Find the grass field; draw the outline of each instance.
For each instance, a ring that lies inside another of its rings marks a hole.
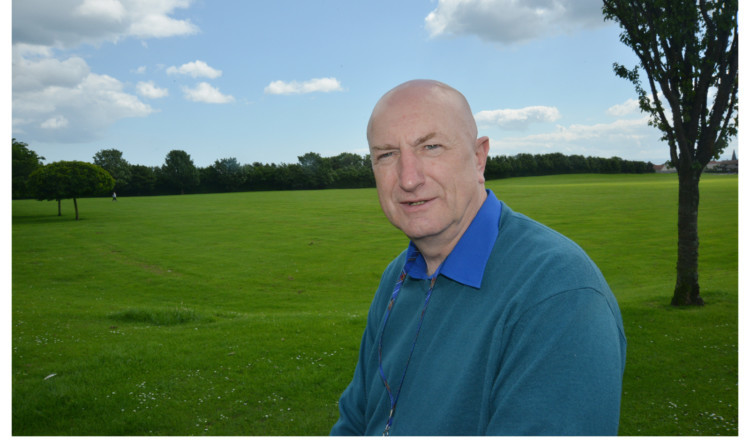
[[[79,200],[81,220],[75,221],[71,201],[63,201],[63,216],[58,218],[55,202],[14,201],[12,205],[12,433],[18,435],[325,435],[338,416],[336,400],[351,378],[369,304],[385,265],[405,247],[407,240],[382,216],[374,189],[151,197]],[[700,276],[705,308],[676,309],[669,306],[675,273],[677,179],[671,175],[578,175],[512,179],[487,183],[511,207],[575,239],[597,262],[619,300],[629,344],[620,429],[621,435],[737,435],[738,429],[738,184],[737,176],[704,176],[701,182],[700,230]]]

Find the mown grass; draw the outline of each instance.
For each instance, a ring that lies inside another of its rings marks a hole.
[[[326,435],[337,417],[336,401],[352,374],[369,304],[384,266],[405,247],[406,239],[383,218],[374,189],[298,192],[280,192],[79,200],[81,221],[73,220],[72,204],[63,203],[63,217],[57,217],[53,202],[13,201],[12,331],[13,435]],[[672,175],[582,175],[512,179],[487,183],[511,207],[558,230],[576,240],[597,262],[619,300],[629,342],[620,431],[624,435],[736,435],[738,431],[737,300],[737,176],[704,176],[701,185],[700,236],[700,272],[705,308],[675,309],[668,305],[674,283],[677,181]]]

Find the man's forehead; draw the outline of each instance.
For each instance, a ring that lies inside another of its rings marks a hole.
[[[370,131],[378,133],[390,133],[396,131],[407,133],[410,138],[418,138],[429,133],[438,133],[446,128],[454,126],[460,119],[460,111],[451,105],[440,101],[434,101],[428,98],[411,100],[405,100],[381,104],[374,110],[368,127]]]

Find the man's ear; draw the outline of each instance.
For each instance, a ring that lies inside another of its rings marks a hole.
[[[477,139],[475,146],[475,152],[477,172],[479,173],[479,177],[480,183],[484,183],[484,173],[489,150],[489,137],[484,136]]]

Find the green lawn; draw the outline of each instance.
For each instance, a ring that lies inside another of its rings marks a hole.
[[[369,304],[385,265],[406,246],[406,239],[382,216],[374,189],[251,193],[79,200],[81,220],[75,222],[71,201],[63,201],[63,216],[58,218],[55,202],[14,201],[12,205],[12,370],[14,435],[325,435],[336,420],[338,396],[351,378]],[[620,302],[629,343],[620,432],[624,435],[736,435],[738,431],[738,285],[738,182],[736,176],[704,176],[701,185],[700,234],[700,276],[705,308],[677,310],[669,306],[675,273],[677,179],[671,175],[579,175],[511,179],[487,183],[509,206],[556,229],[577,241],[599,265]]]

